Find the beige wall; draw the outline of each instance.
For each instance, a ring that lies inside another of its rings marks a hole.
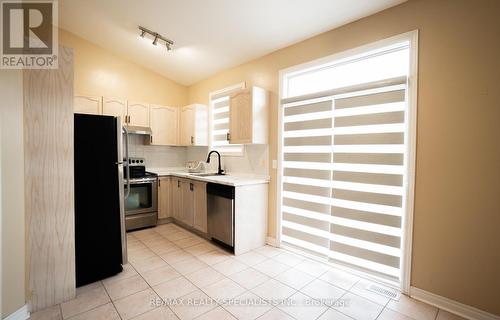
[[[5,317],[25,305],[25,227],[24,204],[24,162],[23,139],[23,106],[22,71],[16,70],[0,70],[0,93],[1,99],[0,124],[1,169],[2,173],[1,178],[1,206],[2,219],[1,224],[2,246],[1,250],[2,256],[1,278],[2,316]]]
[[[149,103],[153,103],[172,106],[182,106],[187,104],[187,88],[152,71],[122,58],[63,29],[59,29],[59,45],[74,49],[75,68],[74,73],[74,90],[75,94],[115,97]]]
[[[469,1],[465,0],[411,0],[406,3],[323,34],[220,73],[189,88],[189,103],[207,103],[209,92],[246,80],[248,85],[258,85],[270,90],[272,101],[270,116],[270,160],[277,158],[277,122],[278,70],[415,29],[420,29],[416,186],[413,253],[412,286],[500,315],[500,251],[498,247],[500,240],[500,203],[498,195],[500,184],[500,43],[498,36],[500,32],[500,2],[496,0]],[[271,169],[269,235],[275,236],[276,171]]]

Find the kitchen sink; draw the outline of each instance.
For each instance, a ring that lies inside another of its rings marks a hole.
[[[225,174],[209,173],[190,173],[190,175],[203,177],[212,176],[220,176]]]

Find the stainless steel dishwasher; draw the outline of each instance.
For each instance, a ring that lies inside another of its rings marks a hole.
[[[208,183],[206,188],[207,194],[207,204],[208,226],[208,234],[214,241],[229,247],[234,248],[234,204],[235,192],[234,187],[220,184]]]

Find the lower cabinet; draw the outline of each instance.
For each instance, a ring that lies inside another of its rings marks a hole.
[[[194,214],[193,227],[198,230],[205,233],[207,232],[207,203],[206,182],[193,181],[194,189]]]
[[[189,180],[185,180],[180,180],[181,190],[182,195],[181,196],[181,210],[179,218],[180,221],[189,226],[193,226],[194,214],[194,184]]]
[[[201,232],[207,233],[207,206],[206,183],[199,181],[174,177],[160,177],[158,197],[159,209],[159,219],[172,217],[176,220]]]
[[[158,185],[158,219],[165,219],[172,216],[172,186],[170,177],[160,177]]]
[[[181,212],[181,198],[182,194],[181,189],[181,183],[179,178],[172,177],[171,180],[172,198],[172,217],[175,219],[179,220]]]

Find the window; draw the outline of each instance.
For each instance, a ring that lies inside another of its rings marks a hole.
[[[243,156],[244,152],[244,146],[237,144],[229,144],[227,137],[229,130],[229,98],[231,94],[238,90],[245,88],[245,83],[242,83],[232,86],[210,93],[209,97],[210,113],[210,145],[211,149],[219,151],[222,155],[231,156]]]
[[[321,61],[295,67],[281,72],[282,83],[280,116],[279,193],[280,220],[278,221],[280,242],[284,245],[393,284],[401,285],[407,268],[409,232],[407,222],[411,214],[414,156],[414,143],[411,138],[414,132],[415,106],[411,101],[415,91],[409,82],[415,70],[409,68],[415,58],[416,35],[410,34],[371,48],[327,58]]]

